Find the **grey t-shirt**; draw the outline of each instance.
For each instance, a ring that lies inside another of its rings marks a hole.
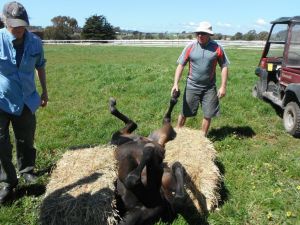
[[[189,69],[187,81],[187,87],[193,89],[203,88],[207,88],[215,85],[216,79],[216,68],[217,62],[221,68],[229,65],[229,61],[223,49],[216,41],[210,40],[205,46],[201,46],[198,41],[194,41],[190,43],[185,47],[177,61],[180,64],[184,66],[189,62]]]

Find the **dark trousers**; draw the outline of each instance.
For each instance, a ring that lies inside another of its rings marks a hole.
[[[36,119],[35,114],[33,114],[27,106],[24,106],[21,116],[16,116],[5,112],[0,109],[0,181],[7,185],[15,186],[18,182],[15,168],[12,161],[12,145],[10,141],[9,126],[12,125],[13,132],[15,137],[16,151],[17,167],[19,172],[22,173],[27,172],[33,170],[35,164],[36,154],[36,150],[34,147],[34,137],[36,126]]]

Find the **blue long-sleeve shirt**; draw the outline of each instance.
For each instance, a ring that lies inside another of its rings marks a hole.
[[[25,30],[24,47],[24,51],[18,66],[17,65],[17,56],[15,48],[13,46],[13,41],[15,38],[5,27],[0,30],[0,109],[8,113],[16,115],[20,115],[23,109],[24,105],[28,105],[33,114],[40,105],[41,101],[40,97],[36,89],[35,80],[35,69],[43,68],[46,61],[44,57],[44,53],[42,43],[39,37]]]

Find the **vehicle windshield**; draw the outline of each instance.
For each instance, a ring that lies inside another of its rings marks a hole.
[[[286,41],[288,26],[287,24],[276,24],[273,28],[270,38],[270,42],[284,42]]]
[[[275,24],[273,28],[272,32],[269,39],[270,47],[268,52],[267,57],[272,57],[281,58],[283,57],[283,53],[287,36],[288,26],[287,24]]]
[[[291,67],[295,67],[299,68],[300,66],[300,24],[294,24],[291,29],[291,36],[289,48],[287,52],[287,66]]]

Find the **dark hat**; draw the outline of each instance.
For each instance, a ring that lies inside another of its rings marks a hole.
[[[29,22],[28,17],[26,10],[23,5],[15,1],[7,3],[6,3],[3,8],[3,14],[4,20],[7,26],[13,27],[28,26],[29,26]]]

